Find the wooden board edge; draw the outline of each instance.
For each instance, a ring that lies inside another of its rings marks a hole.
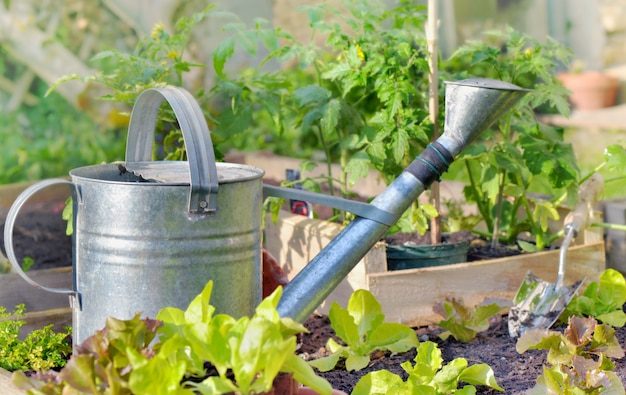
[[[12,381],[12,373],[4,369],[0,368],[0,387],[3,395],[23,395],[27,393],[24,391],[15,386]]]
[[[502,259],[481,262],[463,263],[455,265],[369,274],[368,288],[377,298],[381,304],[388,320],[401,322],[414,326],[428,325],[436,322],[441,318],[432,311],[433,305],[449,296],[463,299],[467,305],[476,305],[490,298],[510,302],[526,272],[530,270],[543,279],[550,282],[555,282],[558,263],[558,251],[550,251],[547,253],[529,254],[521,260],[509,261]],[[566,270],[566,282],[570,283],[583,277],[588,281],[596,279],[606,266],[603,242],[589,245],[573,247],[571,251],[571,259]]]

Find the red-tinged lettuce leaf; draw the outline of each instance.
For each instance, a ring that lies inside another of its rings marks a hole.
[[[572,316],[574,317],[570,317],[568,325],[564,332],[564,335],[567,340],[577,347],[582,346],[590,342],[597,323],[595,319],[591,318],[587,318]]]
[[[99,391],[96,381],[96,376],[94,368],[95,360],[92,355],[80,354],[82,355],[73,355],[68,362],[64,369],[59,373],[59,379],[65,382],[74,389],[82,392],[91,393],[98,393]]]
[[[611,358],[620,359],[624,357],[624,351],[615,335],[615,331],[612,327],[602,324],[604,325],[597,325],[595,329],[590,347],[590,352],[597,353],[601,353],[607,357]]]

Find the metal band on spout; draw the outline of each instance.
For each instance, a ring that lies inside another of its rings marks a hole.
[[[446,172],[453,160],[452,156],[446,148],[437,142],[428,145],[424,151],[404,170],[426,185],[428,185],[435,181],[440,180],[441,176]]]

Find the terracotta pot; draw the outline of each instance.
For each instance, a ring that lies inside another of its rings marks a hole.
[[[612,106],[616,103],[616,99],[619,86],[619,82],[617,78],[600,72],[590,71],[578,73],[561,73],[557,77],[567,89],[571,91],[570,100],[574,108],[581,110],[589,110]]]

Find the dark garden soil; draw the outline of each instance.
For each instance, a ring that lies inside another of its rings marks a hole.
[[[45,269],[63,266],[71,266],[71,256],[72,252],[71,237],[66,236],[66,224],[61,217],[64,206],[64,200],[27,204],[18,216],[14,229],[14,248],[18,261],[22,263],[25,256],[33,259],[35,263],[30,270]],[[4,237],[0,237],[0,246],[5,255]],[[4,214],[0,228],[0,235],[4,235]]]
[[[437,335],[442,331],[435,327],[427,327],[415,328],[420,341],[430,340],[437,343],[442,352],[444,361],[448,362],[457,357],[462,357],[468,360],[469,364],[486,363],[492,367],[498,382],[505,390],[505,394],[521,394],[533,386],[537,377],[541,374],[546,352],[533,350],[520,355],[515,350],[515,339],[510,338],[508,334],[506,316],[493,320],[490,330],[481,333],[471,342],[467,344],[455,341],[452,337],[443,342]],[[342,361],[338,364],[336,370],[318,374],[326,379],[336,388],[349,393],[360,378],[369,372],[384,369],[400,375],[406,379],[406,374],[399,365],[405,361],[413,361],[416,354],[415,350],[409,352],[393,355],[386,353],[374,355],[368,367],[358,372],[346,372]],[[327,355],[324,347],[329,337],[335,336],[327,317],[315,315],[309,318],[305,324],[310,333],[301,335],[299,352],[306,358],[315,358]],[[615,372],[626,384],[626,358],[615,361]],[[626,347],[626,328],[620,328],[615,332],[622,347]],[[477,387],[477,394],[493,395],[501,393],[484,387]]]

